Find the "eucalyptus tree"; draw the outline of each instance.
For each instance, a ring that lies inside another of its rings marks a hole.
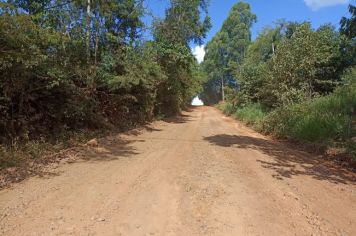
[[[356,6],[350,4],[349,7],[350,18],[344,17],[340,20],[340,32],[345,35],[349,38],[351,39],[355,39],[356,37]]]
[[[273,64],[273,58],[279,50],[279,47],[282,42],[291,38],[296,30],[296,28],[302,24],[295,22],[287,22],[284,20],[278,20],[274,27],[267,26],[259,33],[255,41],[250,44],[247,50],[246,57],[236,77],[239,77],[239,92],[237,95],[239,98],[239,103],[243,104],[252,103],[259,103],[266,107],[270,107],[274,105],[277,99],[273,92],[276,84],[271,83],[271,67]]]
[[[251,9],[249,4],[243,2],[239,2],[233,6],[226,20],[225,20],[221,29],[206,46],[206,55],[203,65],[207,74],[209,75],[209,84],[220,84],[220,88],[222,99],[224,99],[224,84],[232,85],[236,85],[236,75],[245,58],[248,46],[251,41],[251,28],[254,22],[256,22],[256,15],[251,12]]]
[[[67,127],[78,127],[92,125],[99,122],[93,122],[103,108],[97,105],[103,103],[102,98],[116,93],[122,97],[130,92],[130,84],[135,84],[116,75],[126,75],[130,65],[124,63],[127,59],[128,49],[139,36],[139,32],[143,25],[141,18],[143,13],[141,1],[136,0],[110,1],[83,1],[79,0],[69,1],[64,0],[48,1],[44,0],[38,1],[11,0],[0,2],[0,42],[1,46],[0,63],[0,107],[1,111],[0,128],[2,135],[14,137],[21,134],[23,138],[54,129],[61,129]],[[108,64],[115,65],[115,70],[110,71],[111,75],[99,76],[97,67],[106,68]],[[123,81],[126,87],[120,90],[111,91],[111,79]],[[104,61],[109,53],[113,59],[118,57],[117,61]],[[112,96],[106,103],[114,103]],[[90,12],[86,10],[90,2]],[[96,91],[98,86],[102,91]]]
[[[211,26],[210,19],[207,12],[208,4],[208,0],[170,0],[170,6],[166,11],[165,18],[156,22],[154,32],[155,43],[159,54],[159,64],[163,67],[168,79],[166,83],[160,85],[159,90],[159,97],[158,101],[160,109],[165,110],[165,113],[176,113],[189,98],[194,95],[194,91],[198,91],[200,86],[196,82],[197,79],[195,71],[197,68],[195,59],[190,49],[190,43],[202,43],[203,40]],[[195,85],[195,89],[190,88]]]
[[[350,4],[349,6],[349,10],[350,16],[348,17],[343,17],[340,21],[340,34],[341,34],[343,38],[342,39],[341,49],[342,59],[339,70],[342,73],[345,69],[346,71],[348,67],[356,65],[356,32],[356,6]]]

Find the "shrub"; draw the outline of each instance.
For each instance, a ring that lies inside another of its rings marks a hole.
[[[344,78],[345,84],[337,89],[331,94],[322,97],[318,97],[301,103],[280,107],[268,113],[260,104],[249,104],[243,107],[235,106],[229,102],[217,105],[225,114],[233,116],[249,125],[253,126],[256,130],[271,134],[280,138],[291,138],[296,140],[316,143],[324,145],[328,145],[335,141],[340,141],[344,143],[348,142],[355,132],[352,128],[352,116],[356,108],[356,86],[354,74],[355,70],[346,72]]]
[[[323,97],[316,98],[312,100],[290,106],[277,108],[267,116],[263,123],[263,130],[279,137],[290,137],[299,140],[322,143],[327,143],[333,140],[346,140],[350,134],[351,111],[356,105],[356,91],[352,83],[336,90],[333,94]]]
[[[236,107],[231,103],[227,102],[223,103],[219,103],[216,107],[222,111],[223,111],[223,113],[227,115],[231,115],[236,111]]]
[[[246,124],[251,125],[256,129],[260,131],[262,131],[262,127],[263,121],[267,114],[266,112],[260,104],[250,104],[244,107],[240,108],[239,108],[235,111],[234,115],[237,119],[241,120],[246,123]]]

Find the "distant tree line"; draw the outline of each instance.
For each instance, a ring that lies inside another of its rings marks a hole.
[[[222,92],[227,93],[227,99],[243,105],[250,103],[259,103],[268,108],[272,108],[304,101],[312,98],[329,94],[338,86],[342,84],[342,74],[356,65],[356,7],[349,5],[351,18],[343,17],[338,31],[330,24],[321,25],[317,30],[312,29],[310,22],[290,22],[281,20],[273,27],[265,27],[257,37],[255,41],[251,41],[251,27],[257,18],[251,11],[249,4],[238,2],[232,9],[221,29],[206,46],[206,55],[203,66],[208,78],[202,98],[208,103],[215,103],[222,99]]]

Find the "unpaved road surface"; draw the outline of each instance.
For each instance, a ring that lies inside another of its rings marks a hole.
[[[32,178],[21,183],[0,191],[0,234],[5,235],[137,235],[232,235],[341,235],[356,236],[356,182],[355,175],[303,152],[297,151],[254,132],[235,121],[226,117],[214,108],[201,107],[185,113],[181,118],[156,122],[143,130],[106,138],[99,141],[99,147],[84,148],[81,159],[57,167],[51,175]]]

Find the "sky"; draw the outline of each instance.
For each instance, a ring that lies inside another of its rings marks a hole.
[[[203,106],[204,104],[204,102],[198,97],[200,96],[197,96],[192,100],[191,105],[196,106]]]
[[[254,24],[252,28],[252,39],[255,39],[259,32],[266,26],[271,25],[279,19],[284,19],[288,21],[310,21],[315,29],[316,28],[325,23],[330,23],[337,27],[342,16],[348,16],[348,11],[347,7],[349,3],[356,4],[356,0],[245,0],[244,2],[250,3],[253,13],[257,14],[257,23]],[[210,0],[209,14],[212,19],[212,28],[208,33],[204,43],[205,44],[219,31],[231,8],[239,0]],[[167,0],[148,0],[146,4],[153,14],[162,17],[164,16],[164,10],[167,6]],[[198,61],[201,62],[204,57],[204,45],[192,45],[192,50]]]

